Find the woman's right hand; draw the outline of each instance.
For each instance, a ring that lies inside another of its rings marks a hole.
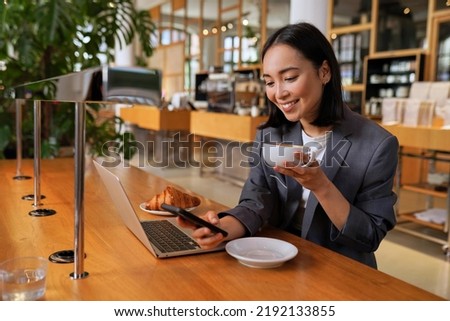
[[[203,249],[211,249],[216,247],[224,241],[229,240],[236,238],[241,237],[245,234],[245,230],[243,225],[235,218],[231,216],[226,216],[220,219],[215,211],[209,211],[203,216],[201,218],[221,228],[228,232],[228,236],[226,238],[220,233],[213,233],[209,228],[205,227],[198,227],[191,223],[185,220],[178,216],[176,219],[179,225],[186,228],[190,228],[194,230],[192,236]]]

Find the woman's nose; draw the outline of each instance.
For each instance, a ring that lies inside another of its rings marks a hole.
[[[277,86],[276,93],[275,92],[276,98],[281,98],[285,97],[289,94],[287,90],[283,86],[279,85],[281,86]]]

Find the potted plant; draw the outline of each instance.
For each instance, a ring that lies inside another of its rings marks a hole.
[[[0,2],[0,96],[4,96],[2,92],[12,86],[58,76],[100,65],[114,62],[115,47],[117,43],[122,47],[138,40],[142,51],[135,61],[143,61],[153,53],[151,38],[155,34],[156,27],[149,15],[149,11],[136,10],[133,0],[45,0],[6,0]],[[74,108],[67,103],[53,104],[43,101],[42,113],[43,123],[43,157],[55,156],[60,145],[70,145],[73,139]],[[107,141],[115,141],[132,138],[130,133],[122,136],[117,130],[124,122],[115,115],[101,122],[95,120],[103,105],[91,105],[87,117],[87,140],[98,144]],[[15,106],[13,101],[0,98],[0,158],[5,157],[6,152],[15,148]],[[32,157],[33,121],[32,108],[25,107],[23,115],[23,157]],[[101,153],[97,145],[90,149],[95,154]],[[45,89],[41,94],[45,101]],[[126,153],[126,158],[132,154]]]

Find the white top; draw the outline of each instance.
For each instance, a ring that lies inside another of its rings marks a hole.
[[[315,155],[315,157],[319,164],[320,164],[322,160],[325,153],[327,136],[329,132],[328,132],[324,135],[316,137],[312,137],[308,136],[302,129],[302,133],[303,145],[311,148]],[[306,207],[306,203],[310,193],[309,189],[304,188],[302,198],[304,207]]]

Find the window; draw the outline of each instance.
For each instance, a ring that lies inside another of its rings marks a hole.
[[[360,83],[362,83],[364,57],[369,53],[369,39],[370,35],[369,31],[361,31],[363,32],[345,34],[338,36],[333,40],[332,44],[338,60],[340,64],[342,83],[345,86]]]
[[[333,16],[332,25],[333,23],[333,28],[336,27],[346,26],[350,25],[367,23],[370,22],[372,1],[370,0],[361,0],[357,1],[349,0],[341,0],[337,1],[334,1]]]
[[[450,81],[450,21],[446,21],[439,24],[438,45],[437,58],[437,62],[436,81]]]
[[[379,0],[377,51],[389,51],[403,49],[417,49],[425,47],[428,7],[428,1],[386,0]]]

